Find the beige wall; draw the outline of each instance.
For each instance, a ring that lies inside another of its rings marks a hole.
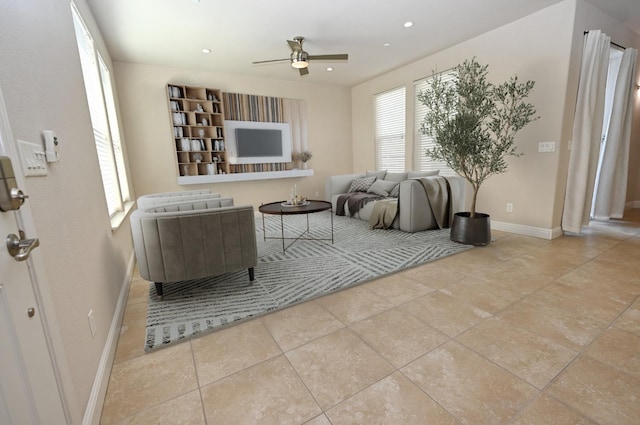
[[[60,141],[60,162],[50,164],[48,177],[26,177],[26,188],[41,246],[33,254],[41,256],[44,267],[44,281],[48,283],[77,399],[70,402],[78,409],[72,413],[76,419],[84,413],[111,323],[132,250],[129,224],[126,220],[119,230],[112,232],[101,182],[70,9],[68,0],[40,0],[36,2],[2,2],[0,22],[0,81],[14,138],[41,144],[41,132],[46,129],[55,130]],[[90,309],[94,310],[97,328],[97,335],[92,339],[87,318]]]
[[[311,84],[303,82],[296,83],[226,74],[217,74],[195,70],[115,62],[115,70],[123,119],[123,126],[128,142],[128,151],[136,196],[157,192],[206,188],[234,198],[236,205],[251,204],[256,207],[263,203],[288,198],[292,185],[297,184],[299,192],[309,197],[315,197],[315,191],[323,198],[325,176],[351,172],[352,154],[350,137],[351,127],[351,113],[350,90],[342,87]],[[165,87],[168,82],[216,88],[230,92],[301,99],[305,100],[308,114],[308,129],[309,149],[315,154],[309,163],[314,170],[314,177],[308,177],[182,186],[177,185],[177,171],[174,156],[172,129],[167,104]],[[294,71],[283,68],[283,72]]]
[[[529,100],[536,106],[540,119],[526,127],[516,138],[516,143],[525,156],[510,159],[508,173],[491,177],[480,189],[477,209],[491,214],[493,220],[501,222],[552,230],[559,228],[567,172],[568,148],[571,132],[583,31],[589,24],[612,26],[610,33],[632,47],[637,47],[637,38],[603,13],[585,4],[580,0],[567,0],[529,16],[354,87],[352,91],[354,170],[361,171],[375,167],[372,99],[375,94],[400,86],[407,87],[407,111],[413,111],[413,82],[430,75],[433,69],[441,71],[449,69],[466,59],[475,56],[479,62],[489,64],[490,79],[500,83],[515,74],[522,80],[535,80],[536,85]],[[630,166],[630,200],[639,200],[637,153]],[[411,169],[414,117],[407,116],[407,169]],[[538,153],[538,142],[556,141],[556,153]],[[636,111],[632,153],[638,151],[639,136]],[[514,203],[514,213],[505,213],[506,202]]]

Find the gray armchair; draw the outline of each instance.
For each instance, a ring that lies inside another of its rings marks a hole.
[[[252,206],[233,206],[233,198],[205,198],[196,201],[158,206],[143,210],[138,209],[131,214],[131,225],[135,251],[141,277],[154,282],[158,296],[163,296],[163,284],[218,275],[243,269],[248,269],[250,282],[254,281],[254,268],[257,263],[257,250],[254,211]]]

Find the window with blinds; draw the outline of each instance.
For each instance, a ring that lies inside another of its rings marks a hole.
[[[376,156],[376,166],[377,170],[386,170],[392,172],[405,172],[405,129],[406,91],[404,86],[396,89],[375,95],[374,99],[375,109],[375,134]]]
[[[72,2],[71,6],[77,42],[78,46],[94,138],[107,204],[109,216],[113,218],[117,214],[124,211],[124,203],[130,200],[128,181],[119,134],[119,129],[112,87],[108,68],[94,47],[93,39],[74,4]]]
[[[445,164],[443,161],[434,161],[426,155],[426,151],[434,146],[433,138],[421,133],[421,127],[428,108],[418,100],[418,94],[429,85],[433,77],[429,77],[414,82],[415,112],[414,162],[414,169],[422,171],[431,171],[440,170],[440,175],[451,176],[458,174]],[[439,74],[444,83],[454,82],[455,76],[453,69]]]

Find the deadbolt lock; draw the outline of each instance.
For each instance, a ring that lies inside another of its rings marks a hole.
[[[4,156],[0,156],[0,211],[4,212],[14,210],[18,210],[28,196],[18,189],[13,168],[11,162],[10,158]]]

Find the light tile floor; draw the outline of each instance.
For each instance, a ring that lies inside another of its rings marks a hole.
[[[143,349],[148,283],[138,277],[133,280],[100,424],[278,424],[340,425],[345,424],[639,424],[640,418],[640,210],[629,210],[626,219],[592,225],[585,234],[564,237],[550,241],[495,231],[492,245],[475,249],[296,306],[148,354]]]

